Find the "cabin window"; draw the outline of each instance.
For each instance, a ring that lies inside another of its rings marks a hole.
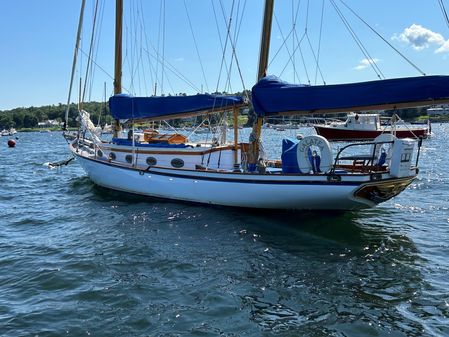
[[[184,165],[184,161],[182,159],[178,158],[174,158],[171,162],[171,165],[176,168],[182,168]]]
[[[97,151],[97,155],[98,157],[102,157],[103,156],[103,152],[99,149]]]
[[[146,162],[149,166],[153,166],[157,165],[157,159],[154,157],[147,157]]]
[[[116,160],[116,154],[114,152],[110,152],[108,158],[109,156],[109,160]]]
[[[133,159],[133,156],[131,155],[126,155],[125,159],[127,163],[132,163]]]

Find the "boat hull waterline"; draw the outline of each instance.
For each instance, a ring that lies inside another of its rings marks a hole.
[[[153,167],[148,169],[139,169],[116,164],[86,156],[72,148],[73,153],[92,181],[99,186],[119,191],[146,196],[206,204],[247,208],[306,210],[352,210],[370,208],[398,194],[410,184],[415,177],[408,177],[388,180],[390,192],[380,199],[361,197],[355,195],[367,186],[382,186],[386,181],[373,182],[370,174],[354,177],[345,177],[330,184],[327,175],[259,175],[227,172],[207,172]]]

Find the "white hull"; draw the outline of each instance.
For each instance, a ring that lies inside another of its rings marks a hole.
[[[200,171],[157,167],[145,168],[136,168],[93,158],[85,151],[76,152],[72,146],[72,151],[80,164],[94,183],[100,186],[120,191],[141,195],[160,198],[217,205],[252,208],[307,210],[347,210],[373,207],[378,203],[364,198],[355,197],[354,193],[363,186],[373,184],[369,175],[340,175],[341,180],[333,183],[328,181],[328,175],[295,175],[257,174],[210,171]],[[411,181],[413,176],[406,179]]]
[[[286,183],[281,181],[275,184],[272,180],[266,183],[250,181],[241,181],[236,175],[228,174],[228,178],[220,182],[210,175],[208,180],[203,172],[202,177],[177,176],[166,171],[177,171],[173,169],[152,169],[148,172],[111,165],[94,160],[78,157],[78,161],[95,184],[112,189],[140,195],[208,204],[238,207],[280,209],[332,209],[341,210],[365,208],[374,206],[376,204],[363,200],[357,201],[352,197],[353,193],[360,186],[348,185],[337,185],[331,186],[327,185],[300,183]],[[240,180],[239,182],[232,182],[232,178]]]

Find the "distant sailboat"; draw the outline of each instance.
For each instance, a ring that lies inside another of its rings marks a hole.
[[[284,140],[281,159],[266,159],[263,155],[260,139],[264,117],[299,114],[326,113],[362,108],[381,109],[386,107],[409,106],[449,101],[449,76],[393,80],[396,85],[404,90],[394,92],[384,90],[393,82],[377,80],[369,94],[364,83],[348,85],[320,86],[304,86],[292,85],[266,75],[274,0],[266,0],[259,68],[259,81],[252,89],[252,102],[257,118],[249,142],[238,142],[238,110],[246,106],[246,102],[239,96],[200,95],[172,97],[133,97],[121,94],[121,30],[122,2],[117,0],[115,79],[115,94],[109,101],[110,111],[117,123],[112,141],[102,141],[97,134],[87,112],[80,110],[81,132],[68,144],[72,153],[94,183],[107,188],[141,195],[208,204],[250,208],[310,210],[325,209],[346,210],[372,207],[395,196],[405,189],[417,177],[420,143],[413,139],[398,139],[392,135],[376,138],[373,143],[350,144],[334,154],[328,141],[322,136],[308,136],[297,142]],[[234,140],[226,144],[217,139],[192,142],[183,135],[175,133],[161,133],[151,128],[139,133],[134,131],[134,122],[157,121],[172,118],[184,118],[218,112],[231,112],[234,120]],[[119,120],[127,120],[131,127],[126,137],[119,137]]]

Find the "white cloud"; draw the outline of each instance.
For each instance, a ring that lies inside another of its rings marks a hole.
[[[361,60],[359,64],[353,68],[356,70],[362,70],[368,67],[372,64],[374,63],[378,63],[380,60],[376,58],[370,60],[369,59],[365,59]]]
[[[436,50],[435,49],[435,53],[444,53],[448,52],[449,54],[449,40],[447,40],[441,47]]]
[[[175,59],[175,62],[183,62],[184,60],[184,58],[183,57],[179,57]]]
[[[434,52],[438,53],[442,52],[449,51],[449,47],[448,43],[442,35],[438,33],[432,31],[420,25],[416,24],[413,24],[409,27],[404,29],[402,33],[398,35],[395,35],[391,38],[410,44],[414,49],[419,51],[431,47],[440,47]]]

